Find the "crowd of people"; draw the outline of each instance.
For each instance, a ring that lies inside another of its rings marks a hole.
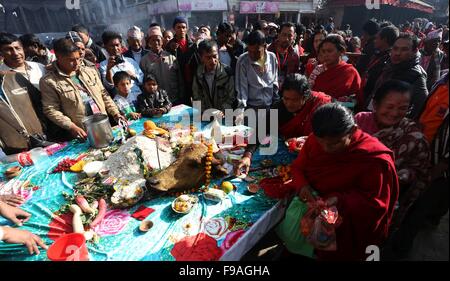
[[[4,32],[0,33],[0,146],[2,152],[9,155],[40,146],[71,139],[87,139],[83,118],[96,113],[108,114],[112,123],[162,115],[170,111],[173,105],[201,102],[202,110],[213,109],[223,118],[227,109],[237,110],[236,124],[244,122],[244,110],[278,109],[279,133],[284,138],[309,136],[298,157],[292,164],[293,181],[284,185],[285,197],[296,193],[305,201],[315,200],[313,193],[335,202],[344,222],[336,229],[337,251],[316,251],[317,259],[363,259],[367,245],[384,245],[389,237],[392,241],[392,250],[401,256],[409,252],[418,230],[428,225],[436,226],[448,210],[448,28],[444,25],[436,26],[430,22],[422,25],[406,23],[398,27],[387,21],[370,20],[362,25],[362,38],[356,37],[348,24],[339,31],[331,17],[326,25],[305,26],[288,22],[278,25],[261,20],[241,32],[226,21],[215,27],[201,26],[192,31],[184,17],[175,17],[171,29],[163,29],[158,23],[152,23],[145,34],[138,26],[130,27],[125,38],[115,31],[104,31],[100,43],[94,41],[86,27],[77,24],[62,38],[55,39],[50,49],[45,47],[34,34],[25,34],[20,37]],[[19,229],[2,227],[0,233],[5,242],[26,244],[31,253],[39,253],[38,246],[45,246],[39,237]],[[19,209],[22,199],[17,195],[0,196],[0,215],[20,224],[30,218],[29,214]],[[247,173],[258,144],[250,144],[236,169],[235,174]]]

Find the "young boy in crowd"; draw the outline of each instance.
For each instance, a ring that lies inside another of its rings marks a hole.
[[[143,116],[148,117],[158,117],[169,112],[172,106],[172,105],[165,90],[159,89],[158,84],[156,78],[151,74],[149,74],[144,78],[143,93],[138,96],[137,100],[137,104],[138,110]]]
[[[131,89],[131,77],[127,72],[123,71],[118,71],[120,72],[115,73],[113,77],[114,87],[115,85],[115,94],[114,101],[122,114],[124,115],[129,119],[137,120],[141,117],[140,113],[136,112],[136,108],[135,104],[130,103],[127,99]]]

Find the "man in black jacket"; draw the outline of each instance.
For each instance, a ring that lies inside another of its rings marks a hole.
[[[188,28],[187,21],[184,17],[179,16],[174,19],[173,28],[175,32],[175,37],[168,43],[168,47],[167,51],[173,54],[177,59],[180,69],[182,73],[184,85],[184,97],[182,97],[183,103],[187,105],[191,105],[193,77],[198,65],[200,61],[197,50],[197,45],[191,41],[187,35]]]
[[[384,68],[381,75],[377,80],[371,96],[372,97],[376,90],[387,80],[395,79],[410,83],[412,87],[411,111],[406,116],[412,119],[416,119],[421,111],[426,99],[428,95],[428,91],[426,86],[427,76],[426,72],[420,65],[420,59],[418,53],[418,46],[419,42],[416,36],[402,32],[395,42],[391,51],[390,61]],[[370,104],[368,109],[372,109],[372,104]]]
[[[362,78],[364,82],[364,100],[365,98],[364,108],[367,107],[370,102],[372,92],[376,82],[379,77],[382,73],[383,69],[389,61],[391,49],[399,35],[399,30],[395,26],[391,25],[382,28],[377,34],[374,41],[374,46],[376,49],[376,51],[369,63],[366,71],[363,73]]]
[[[367,69],[369,63],[371,59],[375,53],[375,48],[374,43],[375,37],[379,30],[379,24],[373,20],[370,20],[364,24],[362,28],[363,29],[362,44],[362,54],[356,66],[356,68],[360,74],[360,75],[364,73]]]
[[[246,48],[243,42],[237,38],[234,41],[235,35],[235,30],[233,26],[228,23],[224,22],[219,25],[217,31],[217,44],[219,48],[219,56],[220,62],[226,65],[230,66],[233,76],[235,71],[237,59],[244,53]]]
[[[106,59],[105,55],[106,51],[101,48],[103,47],[101,47],[95,43],[91,37],[90,37],[88,29],[84,26],[80,24],[72,27],[72,31],[73,31],[77,32],[82,39],[85,46],[87,48],[91,49],[95,56],[96,56],[97,60],[99,63]]]

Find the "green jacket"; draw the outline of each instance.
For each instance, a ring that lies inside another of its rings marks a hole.
[[[236,97],[234,86],[234,80],[232,75],[231,77],[231,69],[227,66],[220,63],[219,64],[216,69],[212,87],[212,92],[210,92],[205,76],[204,66],[202,65],[198,66],[194,79],[192,88],[193,92],[193,101],[201,101],[202,112],[207,109],[214,108],[222,111],[223,112],[227,109],[233,109],[233,107]]]

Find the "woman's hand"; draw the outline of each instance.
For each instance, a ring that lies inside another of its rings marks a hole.
[[[31,215],[27,212],[23,210],[9,205],[3,202],[0,202],[0,216],[1,216],[11,221],[17,225],[21,227],[24,222],[26,222],[30,219]]]
[[[14,244],[22,244],[27,247],[30,254],[35,254],[39,255],[40,253],[38,246],[42,248],[47,250],[48,248],[40,237],[28,231],[7,227],[3,227],[2,229],[4,233],[3,236],[3,241],[7,243]]]
[[[140,119],[141,118],[141,114],[140,113],[132,112],[131,114],[130,112],[130,117],[134,120]]]
[[[242,157],[239,163],[235,166],[235,170],[234,173],[236,176],[240,176],[242,174],[248,174],[251,164],[251,158],[247,156],[243,156],[245,157]]]
[[[306,185],[300,189],[299,196],[302,201],[307,202],[312,202],[316,201],[314,195],[313,196],[313,191],[311,187],[312,186]]]
[[[25,202],[25,200],[22,196],[16,195],[0,195],[0,201],[1,201],[8,204],[9,205],[15,207],[17,207]]]

